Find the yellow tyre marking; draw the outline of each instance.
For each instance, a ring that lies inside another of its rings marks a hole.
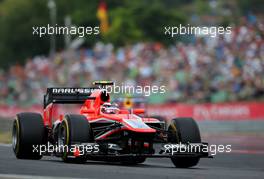
[[[15,153],[18,154],[19,150],[20,137],[19,133],[20,135],[20,128],[19,123],[17,115],[15,119],[17,131],[16,135],[17,141],[16,142],[16,146]]]
[[[175,131],[176,132],[177,131],[175,123],[171,125],[171,126],[174,132]]]
[[[65,118],[66,130],[67,132],[66,145],[69,145],[69,127],[68,122]]]
[[[66,118],[64,118],[64,122],[66,129],[66,143],[63,145],[70,147],[68,146],[69,144],[69,129],[68,120],[67,122]],[[63,158],[65,161],[67,158],[67,151],[64,151]],[[64,146],[63,147],[64,149]]]
[[[171,124],[171,127],[174,132],[175,132],[177,140],[177,142],[181,142],[180,141],[178,133],[177,128],[175,123]]]

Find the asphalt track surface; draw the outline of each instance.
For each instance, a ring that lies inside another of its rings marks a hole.
[[[168,178],[263,178],[264,174],[264,153],[261,152],[257,153],[243,152],[239,153],[217,154],[214,159],[201,159],[200,163],[195,168],[185,169],[181,169],[175,168],[169,159],[148,159],[145,163],[134,166],[124,166],[120,164],[115,164],[103,162],[89,161],[85,164],[73,164],[63,163],[60,158],[48,157],[43,157],[40,161],[28,160],[20,160],[16,159],[10,146],[0,145],[0,178],[40,178],[38,179],[47,178],[88,178],[92,179],[101,178],[108,179],[115,178],[124,178],[129,179],[135,178],[139,179]]]
[[[264,178],[264,122],[254,122],[250,121],[240,122],[230,122],[226,123],[220,122],[209,122],[200,123],[199,126],[202,132],[202,139],[210,144],[217,144],[232,145],[232,153],[219,153],[212,159],[201,159],[199,164],[196,167],[188,169],[183,169],[175,168],[169,159],[148,159],[142,164],[134,166],[124,166],[120,164],[116,164],[103,162],[89,161],[85,164],[73,164],[63,163],[60,158],[48,157],[43,157],[40,161],[28,160],[20,160],[16,159],[10,146],[0,144],[0,179],[5,178],[13,179],[22,178],[26,179],[31,178],[45,179],[50,178],[69,178],[116,179],[120,178],[131,179],[135,178],[140,179],[171,178],[223,178],[227,179],[232,178]]]

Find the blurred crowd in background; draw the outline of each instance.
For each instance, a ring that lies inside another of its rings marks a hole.
[[[93,80],[112,80],[118,84],[144,85],[166,85],[166,94],[154,94],[149,97],[149,103],[178,102],[193,103],[216,102],[244,101],[247,100],[263,100],[264,92],[264,23],[256,18],[251,19],[243,18],[240,25],[232,26],[232,35],[218,36],[214,38],[208,36],[198,37],[193,37],[192,43],[184,43],[178,42],[174,45],[166,47],[159,43],[150,43],[142,42],[122,47],[116,48],[111,44],[104,44],[99,42],[92,48],[82,48],[77,50],[59,51],[53,59],[43,56],[37,56],[31,59],[28,59],[25,65],[15,65],[7,69],[0,69],[0,104],[17,105],[24,105],[41,104],[47,87],[55,86],[84,87],[89,86]]]

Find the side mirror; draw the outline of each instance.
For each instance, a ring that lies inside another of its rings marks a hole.
[[[133,113],[136,114],[141,114],[145,113],[145,109],[139,108],[135,108],[137,109],[133,109]]]

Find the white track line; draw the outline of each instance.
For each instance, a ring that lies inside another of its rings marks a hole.
[[[68,177],[61,177],[45,176],[40,176],[30,175],[26,175],[10,174],[0,174],[0,179],[71,179]],[[73,179],[82,179],[80,178],[70,178]],[[91,179],[90,177],[89,179]]]

